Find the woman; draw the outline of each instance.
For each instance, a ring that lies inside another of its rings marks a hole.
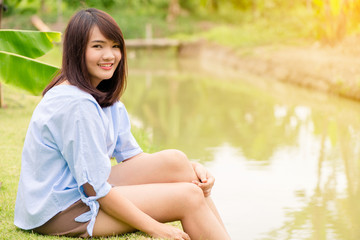
[[[209,195],[215,179],[201,164],[190,162],[182,152],[175,150],[167,150],[151,154],[143,153],[130,131],[130,123],[124,105],[118,101],[125,88],[126,82],[126,56],[124,40],[120,29],[116,23],[108,14],[96,9],[88,9],[80,11],[72,17],[65,31],[62,68],[60,72],[45,89],[43,98],[33,113],[24,144],[21,172],[15,210],[15,225],[26,230],[32,230],[41,234],[83,237],[98,236],[109,236],[139,230],[143,231],[154,237],[173,239],[230,239]],[[184,231],[163,222],[181,220]],[[119,164],[111,168],[110,157],[115,157]]]

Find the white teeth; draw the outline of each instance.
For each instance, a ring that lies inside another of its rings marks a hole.
[[[99,64],[99,66],[104,67],[111,67],[113,65],[111,64]]]

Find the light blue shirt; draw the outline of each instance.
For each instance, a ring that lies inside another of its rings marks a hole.
[[[109,107],[102,108],[91,95],[72,85],[60,85],[54,87],[47,92],[36,108],[31,119],[24,143],[21,172],[15,208],[15,226],[27,230],[41,226],[58,213],[66,209],[80,199],[90,207],[90,211],[74,219],[79,222],[90,222],[87,229],[91,237],[99,207],[98,199],[107,195],[111,188],[107,181],[111,168],[110,158],[114,157],[120,162],[142,152],[139,146],[130,131],[130,123],[126,109],[120,101]],[[88,197],[81,186],[86,183],[92,184],[97,196]]]

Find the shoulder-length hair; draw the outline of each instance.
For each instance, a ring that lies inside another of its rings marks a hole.
[[[48,86],[43,90],[43,95],[54,86],[59,84],[66,80],[68,80],[71,84],[76,86],[92,95],[97,101],[101,107],[105,107],[110,106],[118,100],[126,88],[127,67],[125,42],[121,30],[113,18],[106,13],[97,9],[92,8],[78,11],[70,20],[64,34],[63,45],[63,50],[62,67],[57,75],[52,80]],[[85,57],[86,47],[89,39],[90,33],[96,25],[106,38],[118,43],[120,45],[121,59],[112,77],[106,81],[102,81],[95,89],[91,84],[90,79],[90,75],[86,66]]]

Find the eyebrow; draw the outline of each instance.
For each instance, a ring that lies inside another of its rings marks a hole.
[[[94,40],[90,42],[94,43],[105,43],[105,41],[101,40]]]
[[[89,43],[106,43],[106,41],[102,40],[94,40]],[[120,43],[113,41],[114,44],[120,44]]]

